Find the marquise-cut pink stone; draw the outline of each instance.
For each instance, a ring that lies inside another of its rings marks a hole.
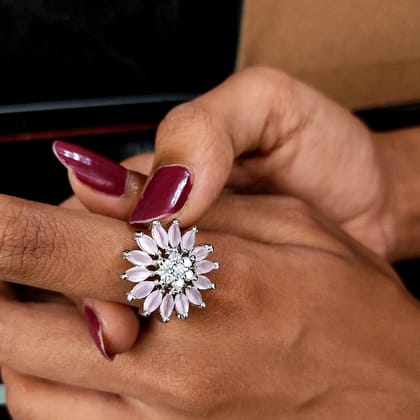
[[[175,248],[179,245],[181,238],[181,232],[178,223],[172,223],[168,231],[169,242],[172,247]]]
[[[200,261],[205,259],[208,255],[209,253],[209,249],[205,246],[197,246],[192,250],[190,254],[196,257],[196,261]]]
[[[166,231],[162,226],[158,224],[154,224],[152,227],[152,236],[158,246],[163,249],[168,247],[168,235]]]
[[[215,269],[216,267],[215,263],[211,261],[207,260],[203,260],[196,263],[196,273],[199,274],[204,274],[209,272]]]
[[[157,309],[160,305],[163,297],[161,292],[158,290],[154,291],[148,295],[144,302],[143,307],[144,312],[151,313]]]
[[[185,289],[185,293],[189,301],[195,305],[200,306],[203,302],[201,294],[196,288],[192,287],[193,288],[187,288]]]
[[[136,250],[132,250],[134,251],[130,251],[126,258],[131,264],[141,266],[141,265],[146,266],[153,264],[153,260],[150,256],[150,255],[145,252]]]
[[[186,316],[188,315],[189,307],[189,301],[187,297],[183,294],[182,293],[175,296],[175,307],[178,314],[182,316]]]
[[[167,294],[162,300],[160,307],[160,314],[163,320],[169,320],[174,308],[174,299],[172,295],[168,294]]]
[[[146,267],[142,266],[136,266],[129,269],[125,272],[126,275],[128,280],[132,282],[140,282],[148,278],[152,274]]]
[[[133,295],[135,298],[140,299],[145,297],[149,295],[153,289],[155,285],[153,281],[146,281],[139,283],[133,287],[129,294]]]
[[[184,251],[188,251],[192,249],[194,245],[195,241],[196,232],[192,229],[188,231],[182,236],[181,243],[181,247]]]
[[[138,244],[141,249],[149,254],[154,255],[158,253],[158,248],[156,243],[152,238],[148,236],[143,234],[144,235],[139,236],[136,240]]]
[[[206,290],[212,288],[212,283],[206,276],[202,275],[198,275],[197,280],[193,281],[194,286],[198,289]]]

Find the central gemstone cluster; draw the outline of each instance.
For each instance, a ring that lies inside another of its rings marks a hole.
[[[193,265],[194,261],[187,253],[181,252],[177,249],[169,249],[161,254],[156,262],[156,269],[155,274],[160,277],[160,283],[161,287],[166,289],[167,292],[173,294],[182,292],[187,285],[192,284],[192,281],[197,278]]]

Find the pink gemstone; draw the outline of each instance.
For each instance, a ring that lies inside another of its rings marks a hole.
[[[152,236],[158,246],[163,249],[168,247],[168,235],[165,229],[159,224],[153,224],[152,229]]]
[[[166,322],[170,320],[169,319],[173,311],[174,307],[174,299],[171,295],[167,294],[162,300],[160,307],[160,314],[162,318],[162,320]]]
[[[136,266],[127,270],[125,274],[128,280],[132,282],[140,282],[148,278],[153,273],[143,266]]]
[[[206,276],[202,275],[198,275],[198,276],[197,280],[193,281],[194,286],[198,289],[200,289],[204,290],[212,288],[213,284],[212,283]]]
[[[216,264],[213,262],[208,260],[204,260],[196,263],[196,273],[199,274],[204,274],[209,272],[217,268],[217,264]]]
[[[153,239],[148,236],[144,234],[143,234],[137,238],[136,239],[137,243],[141,249],[148,253],[149,254],[154,255],[158,253],[158,248],[156,243]]]
[[[192,229],[188,231],[182,236],[181,243],[181,247],[184,251],[188,251],[192,249],[194,245],[195,242],[195,238],[196,234],[195,230]]]
[[[146,281],[139,283],[135,286],[133,288],[129,293],[129,294],[134,296],[135,298],[140,299],[145,297],[148,296],[155,286],[154,282],[152,281]]]
[[[201,294],[196,288],[186,288],[185,291],[185,293],[189,301],[195,305],[199,306],[203,304],[203,302]]]
[[[150,255],[142,251],[134,250],[129,252],[129,254],[127,254],[126,258],[131,264],[141,266],[147,266],[153,264],[153,260],[150,256]]]
[[[151,313],[157,309],[160,305],[162,301],[162,293],[158,290],[154,291],[148,295],[144,302],[143,307],[144,312],[149,313]]]
[[[208,255],[209,253],[209,249],[205,246],[197,246],[191,251],[190,255],[196,256],[195,257],[197,262],[205,259]]]
[[[189,301],[187,297],[183,294],[182,293],[175,296],[175,307],[178,314],[185,317],[188,315],[189,307]]]
[[[168,231],[169,242],[172,247],[175,248],[179,245],[181,238],[181,234],[180,230],[179,225],[178,223],[172,223]]]

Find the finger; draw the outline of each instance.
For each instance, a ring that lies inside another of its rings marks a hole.
[[[109,360],[113,360],[115,354],[123,353],[132,347],[136,341],[139,333],[140,323],[138,317],[131,308],[126,305],[113,302],[96,299],[83,298],[75,296],[68,296],[74,302],[86,319],[87,326],[90,333],[95,344],[102,355]],[[76,196],[72,196],[60,205],[68,209],[83,210],[88,210]],[[98,193],[80,183],[82,188],[87,190],[85,194],[88,198],[88,205],[90,197]],[[103,215],[107,213],[106,208],[102,210]],[[76,184],[78,179],[74,176]],[[105,202],[105,207],[110,204]]]
[[[110,392],[119,392],[122,388],[122,381],[118,373],[118,356],[112,364],[100,356],[92,343],[82,318],[75,307],[50,303],[34,303],[2,302],[0,312],[0,326],[2,339],[0,343],[0,365],[19,371],[25,374],[76,386],[80,386]]]
[[[170,395],[170,389],[176,390],[180,385],[176,381],[163,386],[162,379],[169,381],[174,376],[170,370],[156,372],[156,366],[172,365],[173,361],[173,348],[167,344],[171,342],[184,346],[183,342],[179,342],[179,330],[150,332],[137,349],[117,356],[113,363],[108,362],[98,354],[91,342],[80,315],[74,307],[46,303],[25,305],[14,302],[1,303],[0,311],[0,365],[20,372],[24,374],[37,377],[64,384],[115,394],[122,394],[127,398],[132,397],[148,405],[157,406],[163,395]],[[200,329],[194,326],[195,334],[200,334]],[[182,333],[186,335],[187,331],[184,326]]]
[[[137,415],[120,397],[116,395],[58,383],[22,374],[10,369],[4,368],[4,381],[6,386],[8,410],[13,418],[39,420],[49,419],[72,420],[100,419],[111,420],[120,420],[122,414],[133,417]]]
[[[122,250],[132,247],[133,241],[133,232],[127,224],[117,220],[80,211],[71,210],[1,195],[0,204],[2,211],[0,215],[0,278],[13,283],[18,283],[71,295],[115,300],[116,290],[123,288],[121,284],[115,288],[114,278],[118,278],[119,272],[126,266],[121,256]],[[118,301],[123,301],[122,295]]]
[[[135,344],[138,337],[140,325],[138,314],[130,307],[124,304],[97,299],[79,298],[74,297],[73,300],[85,317],[89,332],[96,346],[101,354],[108,360],[113,360],[116,354],[121,354],[130,349]]]
[[[78,297],[100,299],[125,303],[125,293],[131,289],[130,282],[118,281],[120,274],[127,270],[127,262],[122,259],[123,249],[133,249],[134,237],[132,228],[126,223],[107,217],[84,212],[66,209],[7,196],[0,196],[0,206],[3,210],[0,216],[0,277],[7,281],[45,289]],[[233,213],[228,209],[234,204],[235,196],[229,200],[223,199],[213,213],[209,211],[207,227],[216,232],[204,231],[200,234],[200,240],[216,245],[215,259],[220,261],[218,252],[223,252],[223,247],[224,237],[217,233],[218,229],[224,231],[226,237],[231,232],[238,235],[243,226],[250,226],[256,241],[259,233],[271,224],[256,223],[254,210],[247,205],[236,207],[238,211]],[[277,226],[281,227],[281,199],[278,207],[266,208],[261,209],[261,220],[272,217],[276,220]],[[284,243],[293,243],[294,239],[303,245],[307,244],[304,236],[299,229],[287,229],[290,233]],[[307,241],[313,241],[320,235],[312,234]],[[225,266],[223,275],[230,276]],[[288,219],[284,219],[285,226]],[[275,214],[270,214],[271,209]],[[215,281],[218,275],[216,271]]]
[[[120,280],[120,275],[130,267],[123,257],[123,249],[136,249],[133,229],[126,223],[104,216],[37,203],[9,196],[0,195],[0,206],[3,210],[0,215],[0,277],[7,281],[53,291],[76,297],[91,298],[126,303],[126,294],[133,288],[133,282]],[[204,243],[214,243],[218,246],[225,241],[219,234],[204,231],[200,236]],[[213,256],[218,261],[218,249]],[[139,307],[138,300],[132,304]],[[230,275],[225,268],[225,275]]]
[[[131,223],[138,223],[175,214],[184,224],[190,224],[198,219],[215,200],[225,185],[231,171],[234,159],[242,154],[257,151],[264,153],[270,150],[272,143],[281,139],[285,140],[294,132],[300,128],[312,109],[312,94],[309,88],[278,71],[263,69],[252,69],[235,74],[218,87],[189,103],[180,105],[170,112],[160,125],[157,134],[152,175],[147,182],[147,186],[130,219]]]
[[[137,172],[131,171],[105,157],[83,147],[63,141],[54,141],[53,146],[53,151],[58,159],[69,170],[69,177],[73,190],[79,199],[90,211],[123,220],[127,220],[136,202],[140,196],[146,177]],[[66,206],[74,204],[70,202]]]
[[[128,269],[127,262],[122,259],[123,249],[133,249],[134,237],[132,228],[126,223],[107,217],[84,212],[60,208],[7,196],[0,196],[0,206],[3,210],[0,216],[0,277],[7,281],[31,286],[79,297],[100,299],[125,303],[125,293],[131,289],[130,282],[118,282],[119,275]],[[264,196],[259,203],[254,199],[252,208],[238,198],[237,212],[229,211],[237,199],[233,196],[228,200],[223,196],[218,206],[203,219],[204,226],[214,231],[204,230],[200,233],[200,241],[215,244],[215,260],[223,264],[221,258],[228,247],[229,231],[236,235],[236,241],[243,230],[254,236],[251,239],[258,240],[259,235],[264,239],[263,232],[271,231],[272,243],[276,243],[315,246],[319,238],[327,236],[320,234],[320,228],[317,224],[310,230],[301,222],[286,230],[289,235],[284,239],[270,228],[271,223],[258,223],[266,218],[277,225],[279,231],[290,222],[287,217],[282,218],[283,199],[271,201],[272,206],[261,207],[260,218],[256,221],[254,209],[264,202]],[[224,265],[223,276],[229,277],[229,265]],[[219,275],[216,271],[213,276],[216,282]],[[303,217],[303,222],[311,218]],[[299,213],[293,210],[291,215]],[[217,234],[221,230],[225,235]]]

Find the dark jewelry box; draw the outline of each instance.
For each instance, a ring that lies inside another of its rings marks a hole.
[[[52,140],[59,138],[85,145],[118,160],[124,157],[153,147],[154,129],[171,107],[192,98],[218,84],[234,70],[240,20],[241,1],[229,1],[157,0],[152,2],[137,0],[89,2],[80,0],[62,2],[25,0],[17,2],[0,0],[0,192],[56,204],[70,193],[63,171],[52,156],[50,149]]]
[[[52,154],[51,144],[54,139],[62,139],[85,146],[118,161],[137,152],[153,150],[155,130],[159,122],[171,108],[194,97],[218,84],[234,70],[240,22],[241,1],[203,0],[176,0],[68,1],[0,0],[0,193],[58,205],[71,194],[65,170]],[[0,408],[0,418],[8,418],[4,408]]]

